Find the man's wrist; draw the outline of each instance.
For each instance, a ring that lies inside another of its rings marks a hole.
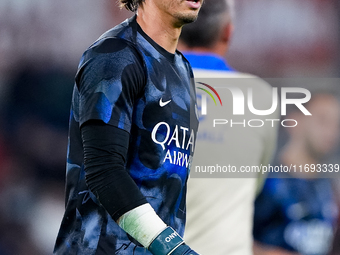
[[[147,203],[137,207],[129,211],[120,217],[117,222],[120,227],[131,236],[141,244],[145,247],[148,248],[153,240],[165,229],[167,228],[166,224],[162,221],[151,206],[151,205]]]
[[[172,228],[166,225],[154,211],[150,204],[147,203],[137,207],[127,212],[118,219],[117,224],[127,233],[146,248],[154,255],[198,255],[185,244],[181,236]]]

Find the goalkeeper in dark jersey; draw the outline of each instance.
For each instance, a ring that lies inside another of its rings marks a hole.
[[[182,25],[196,20],[202,1],[180,0],[121,0],[123,6],[137,14],[105,33],[85,51],[81,59],[75,81],[70,120],[66,181],[66,209],[55,246],[54,254],[62,255],[147,254],[197,254],[186,245],[181,237],[184,233],[186,182],[188,177],[193,154],[198,123],[196,112],[195,91],[191,67],[188,62],[176,48]]]

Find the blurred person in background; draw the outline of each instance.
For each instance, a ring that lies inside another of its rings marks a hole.
[[[67,136],[70,105],[74,81],[74,75],[79,56],[91,41],[97,38],[99,30],[105,31],[111,22],[106,15],[108,4],[104,1],[72,0],[44,1],[0,0],[0,139],[3,144],[3,149],[0,148],[0,255],[51,255],[65,207],[64,196],[65,184],[65,156],[67,152]],[[91,19],[87,18],[91,12]]]
[[[53,253],[60,255],[69,254],[133,254],[182,255],[197,254],[186,245],[181,237],[184,231],[186,182],[188,177],[191,158],[193,154],[198,122],[195,112],[196,100],[192,71],[189,63],[177,49],[177,45],[182,26],[195,20],[203,1],[181,0],[120,0],[121,5],[137,14],[106,32],[85,51],[81,59],[76,76],[71,108],[66,177],[66,208]],[[172,160],[172,155],[182,155],[182,162]]]
[[[278,110],[268,116],[255,116],[249,113],[243,116],[236,116],[231,112],[233,98],[223,97],[223,107],[216,107],[211,99],[207,104],[208,112],[206,116],[201,115],[194,160],[191,172],[191,177],[188,182],[187,207],[187,222],[185,236],[186,241],[198,251],[203,254],[209,254],[248,255],[252,254],[252,227],[253,207],[256,191],[261,186],[262,178],[257,176],[234,178],[222,177],[218,178],[193,176],[196,166],[218,165],[223,166],[233,165],[240,169],[240,166],[258,166],[262,164],[268,164],[275,150],[277,127],[268,126],[261,128],[244,127],[239,125],[234,127],[227,126],[211,127],[212,116],[217,116],[240,123],[245,119],[255,119],[278,118]],[[258,108],[263,109],[270,107],[272,98],[272,90],[270,86],[258,77],[233,70],[226,62],[225,57],[232,37],[233,25],[232,21],[233,1],[223,0],[207,0],[202,7],[197,21],[184,27],[180,39],[180,48],[193,67],[196,82],[206,78],[207,83],[217,89],[221,96],[224,88],[235,86],[246,95],[248,88],[252,88],[259,104]],[[202,98],[204,92],[197,90],[198,98]]]
[[[311,100],[303,106],[313,115],[308,117],[295,107],[291,108],[287,118],[296,120],[298,124],[294,127],[286,128],[289,137],[287,142],[280,151],[279,155],[272,166],[296,166],[297,171],[270,173],[261,193],[257,198],[255,203],[254,226],[253,233],[255,241],[254,248],[254,253],[260,255],[272,254],[283,255],[295,254],[310,255],[328,255],[331,248],[336,225],[336,221],[338,213],[332,179],[326,178],[322,174],[311,170],[325,166],[317,164],[325,163],[325,157],[334,150],[339,141],[340,107],[338,99],[330,93],[326,92],[313,93]],[[335,171],[334,164],[327,165]],[[310,171],[304,171],[305,166]]]
[[[3,109],[3,120],[2,124],[4,139],[6,161],[2,169],[4,173],[0,190],[0,247],[3,242],[8,254],[27,255],[33,255],[45,254],[52,249],[64,207],[64,181],[65,157],[67,146],[68,117],[74,79],[72,74],[51,65],[47,67],[36,67],[24,65],[18,66],[16,74],[9,82],[8,94]]]

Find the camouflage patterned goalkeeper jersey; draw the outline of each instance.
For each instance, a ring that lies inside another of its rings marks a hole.
[[[123,129],[130,133],[129,152],[126,164],[126,169],[148,201],[165,223],[175,229],[179,234],[183,235],[185,220],[185,206],[186,184],[193,154],[198,123],[196,112],[196,98],[192,71],[188,62],[179,51],[173,55],[161,47],[145,34],[136,22],[136,15],[103,34],[83,55],[79,65],[73,95],[70,122],[66,180],[66,209],[55,246],[55,254],[61,255],[78,254],[84,255],[123,254],[152,254],[144,248],[137,245],[113,220],[86,185],[83,161],[83,150],[79,127],[88,120],[99,119],[110,125]]]

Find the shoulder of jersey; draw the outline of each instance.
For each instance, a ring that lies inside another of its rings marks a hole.
[[[227,71],[211,70],[203,69],[193,68],[193,73],[194,71],[195,78],[259,78],[256,76],[251,74],[233,71]]]
[[[251,80],[251,82],[247,82],[247,84],[252,84],[252,86],[256,86],[259,90],[260,89],[267,91],[271,91],[271,85],[269,85],[266,81],[255,75],[234,71],[220,71],[216,70],[198,69],[194,68],[193,70],[194,74],[194,77],[196,81],[202,79],[228,79],[247,79]]]
[[[260,103],[264,103],[272,99],[272,87],[269,83],[257,76],[252,74],[233,71],[221,71],[202,69],[193,69],[194,77],[196,82],[203,81],[213,86],[223,87],[226,86],[242,86],[239,88],[256,88],[256,91],[261,95],[263,99]],[[235,84],[234,79],[244,79],[244,82],[238,82]],[[279,113],[277,110],[274,115],[279,117]],[[229,80],[223,80],[227,78]]]
[[[89,48],[89,50],[93,50],[99,53],[112,53],[120,50],[126,47],[131,47],[133,43],[132,40],[132,28],[129,24],[129,19],[128,19],[102,34]]]

